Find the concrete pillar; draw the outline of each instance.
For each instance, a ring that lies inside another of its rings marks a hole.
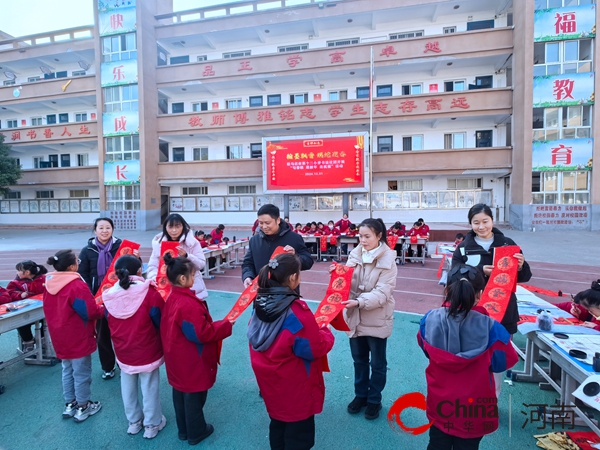
[[[513,85],[513,110],[512,123],[513,139],[512,172],[510,180],[510,207],[509,221],[514,228],[520,230],[530,230],[532,218],[531,198],[532,174],[532,152],[533,92],[533,56],[534,34],[534,2],[529,0],[513,0],[514,22]]]
[[[595,231],[600,230],[600,145],[600,135],[597,134],[600,132],[600,116],[597,109],[597,104],[594,104],[592,114],[593,119],[592,128],[592,135],[594,139],[593,161],[594,165],[591,173],[590,202],[589,212],[590,216],[590,228]],[[598,39],[594,39],[594,65],[597,69],[600,59],[600,49],[598,43]],[[597,70],[595,76],[595,81],[594,92],[600,92],[600,77]],[[599,8],[596,8],[596,27],[600,22],[600,13]]]
[[[289,194],[284,194],[284,199],[283,197],[284,205],[283,217],[290,217],[289,202]]]
[[[350,195],[351,194],[345,193],[342,196],[342,214],[348,214],[349,216]]]

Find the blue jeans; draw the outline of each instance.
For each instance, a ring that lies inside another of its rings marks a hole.
[[[366,398],[368,403],[376,404],[380,404],[382,399],[382,392],[386,384],[387,368],[386,351],[387,339],[365,336],[350,338],[350,348],[354,363],[355,373],[355,396],[362,398]]]

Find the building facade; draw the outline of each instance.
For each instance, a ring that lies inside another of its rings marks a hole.
[[[100,214],[112,217],[121,229],[154,229],[169,212],[180,212],[193,224],[252,224],[262,203],[276,203],[293,222],[337,220],[346,211],[355,222],[371,215],[410,224],[422,216],[427,222],[465,222],[468,208],[479,201],[489,204],[499,222],[507,222],[519,229],[600,229],[600,174],[592,169],[594,131],[599,123],[594,111],[597,8],[587,0],[470,0],[460,1],[396,0],[257,0],[174,13],[170,1],[94,1],[95,26],[0,41],[0,121],[0,131],[23,167],[23,177],[0,204],[0,225],[55,224],[88,224]],[[369,191],[285,194],[264,192],[263,139],[276,136],[304,136],[370,132],[372,184]]]

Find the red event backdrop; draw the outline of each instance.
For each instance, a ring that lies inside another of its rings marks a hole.
[[[326,190],[340,189],[345,191],[366,189],[364,156],[365,142],[365,135],[324,136],[312,136],[304,138],[281,139],[275,140],[264,140],[266,168],[265,179],[265,191],[270,192],[284,192]]]

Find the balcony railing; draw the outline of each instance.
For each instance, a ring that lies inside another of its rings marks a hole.
[[[35,82],[21,83],[17,85],[7,86],[0,87],[0,102],[7,104],[18,104],[26,102],[39,101],[49,101],[56,100],[68,97],[87,95],[93,96],[95,101],[96,92],[95,79],[94,75],[72,77],[49,80],[40,80]],[[19,89],[19,96],[15,98],[14,89]]]
[[[99,182],[99,176],[98,165],[93,166],[85,166],[63,167],[32,169],[26,169],[22,171],[22,177],[17,181],[17,186],[40,186],[67,185],[71,186],[84,185],[88,186],[93,185],[97,186]]]
[[[16,49],[21,49],[26,50],[37,46],[55,43],[66,42],[84,39],[91,39],[93,36],[93,31],[94,27],[92,25],[84,26],[47,32],[30,35],[11,38],[0,41],[0,52]]]

